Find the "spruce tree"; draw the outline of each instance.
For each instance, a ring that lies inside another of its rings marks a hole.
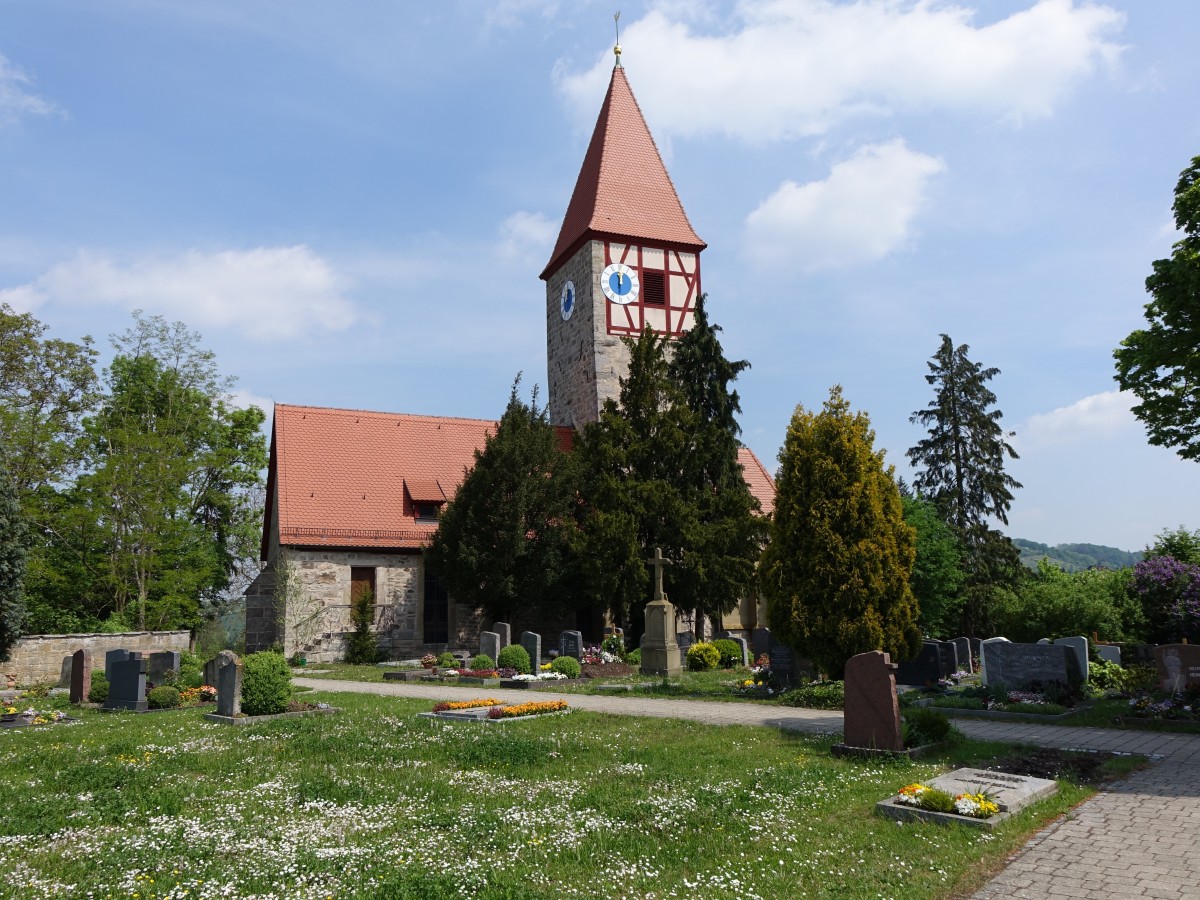
[[[23,590],[26,555],[26,529],[20,506],[16,484],[8,473],[4,457],[4,448],[0,445],[0,660],[7,659],[9,652],[21,634],[25,619],[25,608]]]
[[[719,624],[720,616],[735,609],[740,598],[753,589],[755,569],[766,535],[767,521],[761,514],[760,505],[747,486],[738,456],[740,427],[736,417],[741,412],[738,393],[729,386],[750,363],[727,360],[718,337],[720,327],[710,323],[705,306],[706,296],[701,294],[694,310],[694,326],[675,344],[667,375],[678,387],[691,414],[690,447],[684,456],[681,489],[696,512],[688,518],[693,526],[684,539],[686,551],[679,570],[672,573],[677,592],[677,602],[695,609],[697,623],[709,615]]]
[[[946,522],[954,528],[966,553],[966,600],[962,625],[970,637],[988,625],[987,610],[993,590],[1013,584],[1019,576],[1019,554],[1008,538],[988,525],[989,517],[1006,524],[1014,490],[1022,486],[1004,471],[1005,458],[1018,458],[1000,424],[1003,413],[993,407],[997,398],[986,384],[999,373],[999,368],[985,368],[968,358],[968,345],[954,346],[951,338],[943,333],[941,345],[928,364],[927,382],[935,388],[935,397],[925,409],[913,412],[909,420],[927,427],[929,435],[906,453],[918,473],[913,483],[919,495],[932,502]]]
[[[773,632],[832,677],[840,677],[850,656],[872,650],[886,650],[896,659],[910,658],[919,650],[918,607],[909,585],[915,554],[913,529],[906,525],[892,466],[885,466],[882,452],[873,450],[874,432],[865,413],[853,413],[837,385],[818,414],[797,406],[779,457],[780,467],[776,480],[776,507],[759,575]]]
[[[559,588],[571,570],[564,530],[571,517],[574,493],[567,454],[562,453],[545,409],[539,407],[536,390],[528,406],[518,397],[519,375],[505,410],[494,432],[487,436],[454,499],[446,505],[426,558],[457,601],[483,609],[495,619],[510,620],[520,610],[539,611],[563,604],[565,593]]]

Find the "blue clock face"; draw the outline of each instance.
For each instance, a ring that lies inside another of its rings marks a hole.
[[[620,263],[615,263],[605,268],[600,277],[601,288],[610,301],[620,304],[627,304],[633,302],[637,298],[640,288],[638,276],[630,267]]]
[[[562,320],[566,321],[570,319],[576,304],[576,292],[575,287],[572,281],[568,279],[563,286],[560,296],[560,312]]]

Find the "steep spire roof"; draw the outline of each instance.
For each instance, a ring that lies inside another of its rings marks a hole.
[[[613,70],[611,80],[550,261],[541,276],[544,280],[586,234],[595,233],[704,249],[706,245],[693,230],[626,78],[624,69],[618,65]]]

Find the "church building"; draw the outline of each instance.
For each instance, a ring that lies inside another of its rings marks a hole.
[[[278,644],[315,662],[341,659],[351,630],[350,602],[366,590],[374,596],[376,630],[381,650],[392,658],[478,646],[482,614],[454,601],[425,564],[423,551],[437,526],[439,511],[453,496],[495,421],[275,404],[261,552],[266,567],[246,592],[246,643],[248,652]],[[617,62],[551,257],[545,270],[549,415],[566,449],[575,430],[597,420],[604,400],[619,396],[619,380],[628,372],[629,352],[621,338],[637,336],[645,326],[674,339],[689,330],[700,289],[702,241],[692,228],[621,66],[618,47]],[[748,448],[738,453],[748,485],[768,515],[774,506],[774,484],[768,471]],[[760,625],[757,604],[750,598],[723,623],[734,632]],[[582,622],[540,623],[546,631],[579,627],[587,641],[600,640]]]

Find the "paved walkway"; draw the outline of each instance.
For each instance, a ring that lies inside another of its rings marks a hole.
[[[971,738],[1011,741],[1055,748],[1139,753],[1162,758],[1155,764],[1106,789],[1042,831],[1010,859],[1006,868],[970,900],[1077,898],[1081,900],[1124,900],[1128,898],[1160,898],[1164,900],[1200,900],[1200,736],[959,719],[954,724]],[[517,702],[538,699],[567,699],[572,707],[610,714],[687,719],[716,725],[737,724],[766,726],[807,733],[841,732],[841,712],[785,708],[748,703],[677,700],[641,696],[631,693],[603,696],[397,683],[364,683],[297,677],[293,683],[322,690],[449,700],[486,696]]]

